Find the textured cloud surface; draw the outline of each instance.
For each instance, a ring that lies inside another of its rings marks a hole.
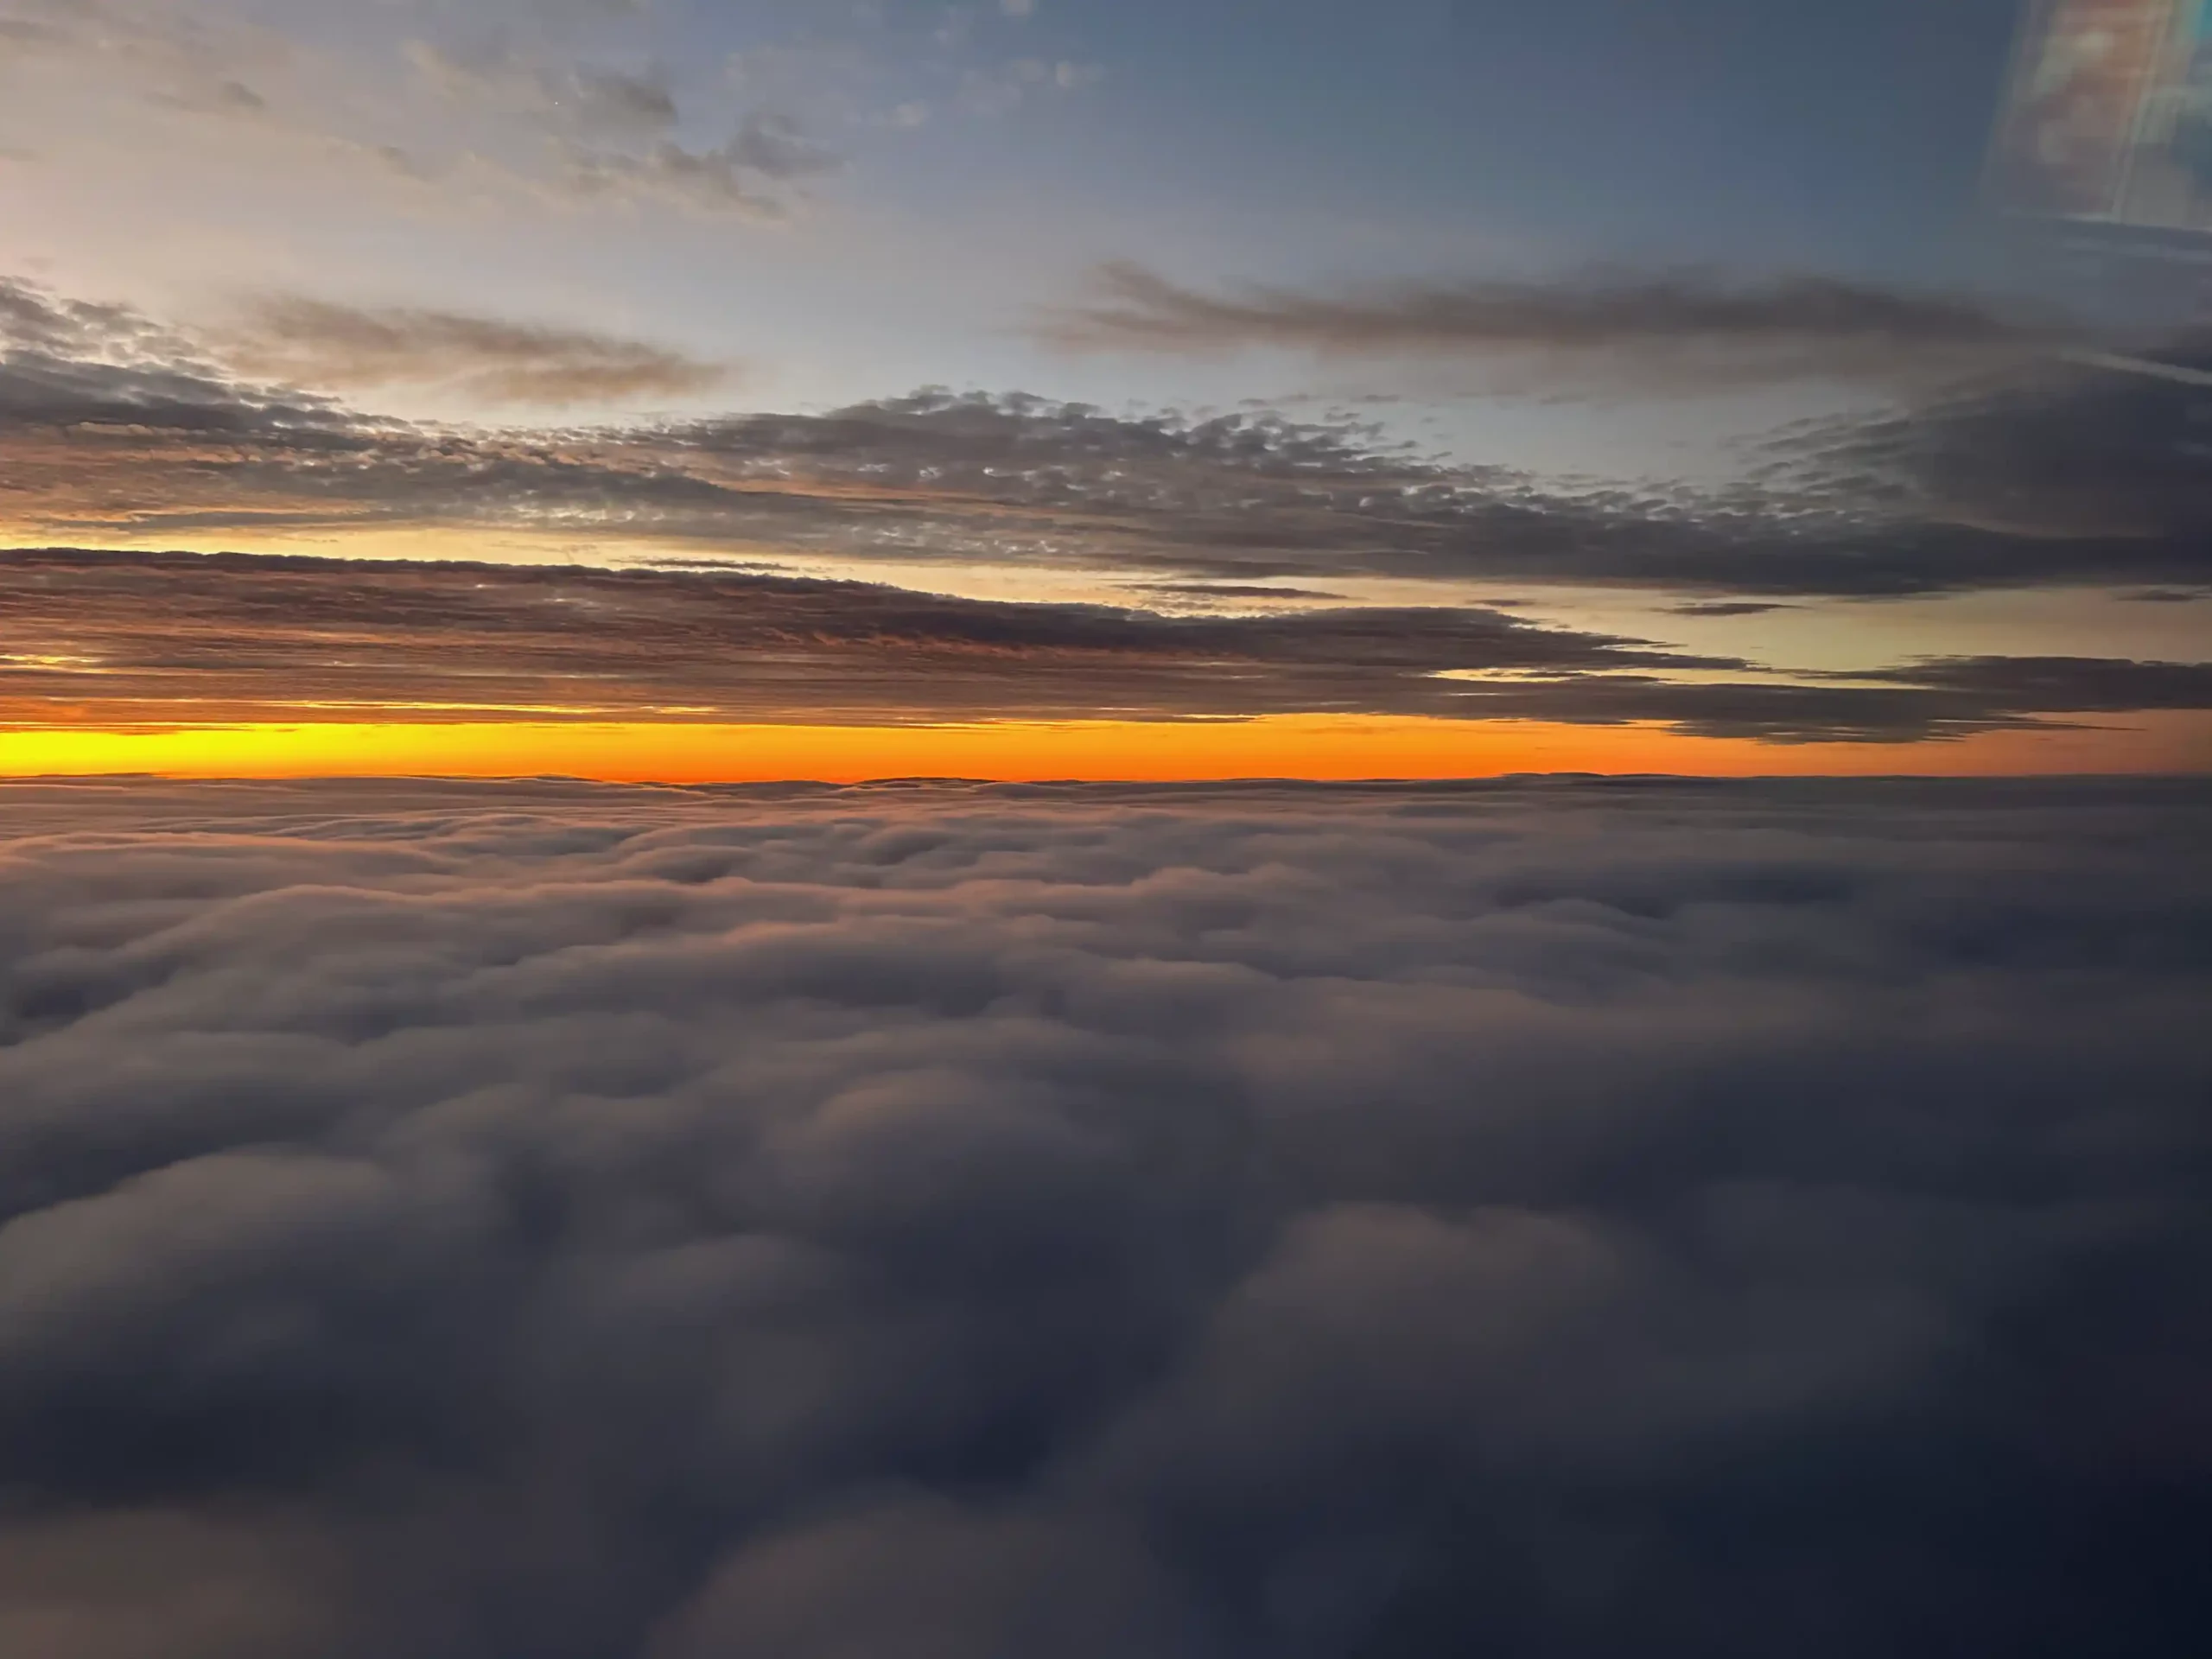
[[[2209,1614],[2199,1544],[2212,1515],[2212,1173],[2205,1129],[2212,796],[2201,785],[1503,785],[1398,790],[899,787],[691,791],[389,785],[14,785],[0,806],[0,1649],[54,1659],[746,1659],[1718,1655],[2177,1654]]]
[[[602,393],[675,396],[713,368],[636,342],[440,314],[373,314],[310,305],[244,340],[190,340],[127,308],[76,302],[0,276],[0,445],[10,487],[0,507],[25,539],[426,529],[504,530],[772,555],[1094,571],[1227,583],[1366,576],[1448,583],[1505,580],[1726,596],[1886,596],[2070,586],[2212,587],[2203,463],[2171,407],[2181,389],[2077,367],[2054,369],[1869,423],[1783,435],[1758,486],[1722,490],[1571,486],[1513,470],[1426,456],[1351,418],[1301,422],[1260,413],[1131,415],[1027,396],[921,391],[818,414],[740,413],[683,423],[587,429],[442,429],[373,417],[326,397],[240,375],[240,363],[324,385],[412,379],[557,401],[595,383]]]

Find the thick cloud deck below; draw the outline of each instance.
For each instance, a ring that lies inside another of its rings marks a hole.
[[[607,790],[563,784],[0,787],[0,1651],[63,1659],[1421,1659],[1432,1656],[2181,1655],[2212,1616],[2202,1552],[2212,1519],[2212,786],[2190,783],[1726,785],[1595,782],[1413,788]]]

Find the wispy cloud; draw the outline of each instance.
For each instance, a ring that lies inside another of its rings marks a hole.
[[[558,406],[691,397],[728,384],[734,367],[594,330],[522,324],[487,317],[412,308],[361,308],[294,295],[258,298],[220,340],[227,359],[249,373],[294,385],[346,391],[402,385],[439,387],[480,404]]]
[[[687,131],[702,124],[686,112],[670,75],[658,69],[643,73],[569,59],[503,36],[492,45],[458,54],[422,39],[409,42],[408,55],[423,85],[471,118],[509,124],[538,142],[532,149],[499,151],[502,164],[529,176],[547,166],[546,188],[580,199],[651,200],[707,213],[730,213],[767,221],[788,219],[803,202],[804,183],[842,170],[848,158],[809,135],[801,119],[786,111],[753,109],[737,116],[721,142],[701,142]]]
[[[260,22],[217,0],[0,0],[0,142],[14,114],[46,161],[67,167],[85,154],[141,159],[149,143],[189,150],[220,131],[230,169],[402,183],[425,200],[497,196],[510,206],[668,207],[727,219],[780,225],[809,210],[821,185],[887,130],[912,127],[938,110],[1001,109],[1037,95],[1065,93],[1097,78],[1095,66],[1007,55],[1020,19],[995,14],[990,31],[972,16],[953,39],[936,24],[879,9],[797,9],[754,19],[760,37],[728,73],[721,61],[687,61],[678,21],[644,5],[492,0],[467,8],[353,8],[359,34],[346,45],[298,22]],[[110,142],[119,114],[134,134],[119,156]]]
[[[1534,281],[1478,280],[1448,285],[1410,284],[1328,295],[1261,285],[1206,293],[1135,264],[1120,262],[1097,272],[1096,297],[1046,312],[1036,327],[1044,339],[1069,349],[1199,353],[1269,347],[1333,354],[1452,354],[1472,359],[1509,360],[1537,353],[1554,374],[1661,379],[1678,385],[1816,376],[1858,380],[1919,380],[2006,364],[2062,335],[2054,324],[1989,301],[1810,276],[1735,283],[1709,275],[1601,274]]]
[[[1325,591],[1263,584],[1191,582],[1142,584],[1141,591],[1165,597],[1214,601],[1345,601],[1346,595]]]
[[[449,100],[480,111],[527,119],[565,137],[657,136],[677,127],[683,115],[667,74],[656,70],[641,73],[600,65],[542,59],[525,54],[512,38],[499,38],[470,50],[452,50],[418,37],[407,42],[405,57],[424,86]]]
[[[1790,607],[1775,602],[1734,601],[1691,601],[1669,607],[1671,614],[1712,619],[1738,619],[1767,614]]]
[[[563,187],[583,198],[607,195],[658,200],[675,206],[707,212],[732,211],[766,219],[786,219],[793,210],[792,186],[842,169],[846,158],[809,139],[798,124],[787,118],[748,116],[734,136],[718,146],[694,149],[665,139],[641,150],[575,147],[563,150]]]

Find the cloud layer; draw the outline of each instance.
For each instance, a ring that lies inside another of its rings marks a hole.
[[[53,1659],[818,1659],[1065,1653],[1093,1659],[1397,1659],[1488,1649],[1535,1655],[2174,1654],[2208,1613],[2195,1541],[2212,1519],[2212,1225],[2202,1122],[2212,802],[2200,785],[1506,785],[1446,789],[608,791],[562,785],[6,788],[0,916],[0,1646]]]
[[[741,414],[681,423],[577,429],[439,429],[385,420],[221,360],[221,342],[188,338],[141,315],[0,279],[0,443],[10,475],[5,511],[33,539],[65,543],[235,530],[299,533],[404,527],[500,530],[760,555],[1037,568],[1241,585],[1370,576],[1440,582],[1529,582],[1739,598],[1865,597],[2088,585],[2200,590],[2212,585],[2212,510],[2176,385],[2063,365],[1873,423],[1782,435],[1757,486],[1727,491],[1569,487],[1522,474],[1422,454],[1351,418],[1305,423],[1263,414],[1133,416],[1029,397],[926,391],[821,414]],[[494,394],[677,393],[712,369],[637,343],[437,314],[364,315],[310,302],[283,313],[241,354],[297,378],[392,378],[440,368]]]
[[[86,723],[112,727],[254,721],[604,718],[871,725],[1007,719],[1212,719],[1294,714],[1389,715],[1609,724],[1652,721],[1690,734],[1775,741],[1920,741],[2028,723],[2050,716],[2212,708],[2212,664],[2063,658],[1966,657],[1794,678],[1611,635],[1537,626],[1491,609],[1350,607],[1247,616],[1181,616],[1097,606],[976,601],[875,585],[743,574],[50,550],[0,552],[0,727]]]

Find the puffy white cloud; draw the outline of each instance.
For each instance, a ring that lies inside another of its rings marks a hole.
[[[905,786],[629,791],[553,783],[166,785],[142,781],[0,790],[0,1635],[52,1659],[169,1655],[499,1656],[1177,1656],[2037,1651],[2051,1632],[2096,1630],[2101,1653],[2164,1654],[2202,1611],[2192,1565],[2212,1461],[2212,1249],[2202,1135],[2212,799],[2201,785],[1518,785],[1382,790]]]

